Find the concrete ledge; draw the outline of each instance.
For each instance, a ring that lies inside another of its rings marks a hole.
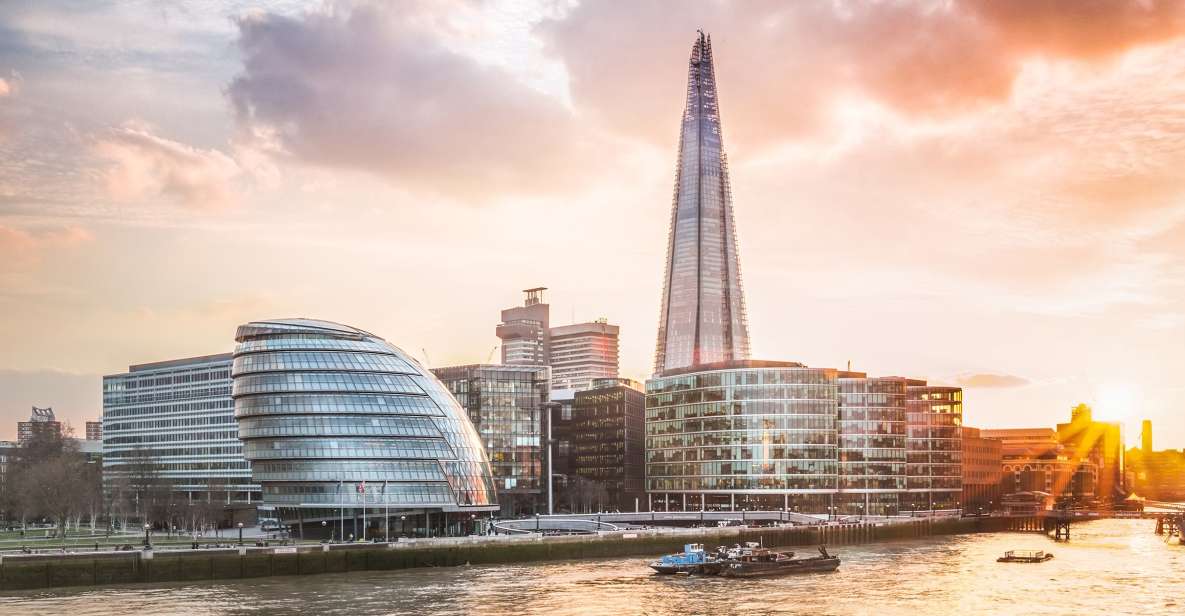
[[[472,564],[489,564],[633,556],[652,556],[681,550],[685,543],[704,543],[708,548],[757,540],[768,546],[825,545],[834,546],[937,535],[1014,530],[1022,531],[1042,528],[1040,519],[994,518],[958,519],[917,519],[901,521],[761,528],[733,527],[685,529],[641,529],[552,537],[538,535],[488,536],[405,540],[374,544],[310,545],[287,547],[140,551],[61,554],[7,555],[0,559],[0,592],[52,587],[231,579]]]

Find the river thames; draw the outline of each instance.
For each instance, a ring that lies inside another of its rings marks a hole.
[[[1074,525],[1072,541],[1059,544],[1039,534],[1009,533],[952,536],[833,548],[844,561],[838,572],[754,580],[652,575],[643,558],[354,573],[196,584],[112,586],[95,589],[35,591],[0,596],[0,613],[30,615],[176,614],[185,616],[302,614],[359,616],[375,614],[516,615],[696,614],[731,615],[785,613],[849,615],[874,614],[946,615],[953,614],[1185,614],[1185,546],[1167,544],[1154,533],[1152,520],[1102,520]],[[1008,549],[1045,549],[1056,556],[1044,564],[999,564],[994,559]]]

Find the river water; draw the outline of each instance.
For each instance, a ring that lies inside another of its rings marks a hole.
[[[832,548],[844,561],[837,572],[751,580],[652,575],[643,558],[606,559],[593,561],[445,568],[256,579],[241,581],[149,587],[137,585],[72,590],[34,591],[0,596],[0,613],[30,615],[176,614],[185,616],[302,614],[359,616],[372,614],[521,615],[709,614],[719,616],[784,613],[852,615],[1049,614],[1068,615],[1185,614],[1185,545],[1167,544],[1153,533],[1154,520],[1101,520],[1075,525],[1070,543],[1057,543],[1039,534],[1003,533],[942,537]],[[1043,549],[1056,554],[1054,560],[1040,564],[1000,564],[995,558],[1010,549]]]

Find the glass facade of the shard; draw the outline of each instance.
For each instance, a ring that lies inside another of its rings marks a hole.
[[[655,373],[709,363],[748,359],[750,350],[748,329],[740,274],[727,163],[724,151],[710,38],[700,32],[693,46],[689,64],[687,95],[682,122],[661,315],[658,331]]]

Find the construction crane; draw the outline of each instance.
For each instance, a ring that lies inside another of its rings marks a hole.
[[[428,353],[426,349],[422,347],[421,349],[425,359],[425,365],[426,367],[430,367],[431,363]]]
[[[485,363],[488,364],[492,362],[495,351],[499,350],[499,345],[495,345],[490,351],[486,359]]]

